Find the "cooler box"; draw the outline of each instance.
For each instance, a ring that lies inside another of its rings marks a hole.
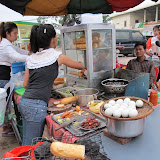
[[[25,62],[15,62],[13,63],[12,64],[12,73],[15,74],[22,71],[25,71]]]

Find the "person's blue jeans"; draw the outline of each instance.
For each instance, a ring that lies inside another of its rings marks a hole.
[[[32,141],[32,139],[38,137],[42,137],[43,132],[45,123],[45,120],[47,112],[47,103],[42,100],[36,100],[38,99],[33,100],[31,99],[21,98],[21,99],[18,105],[18,108],[20,112],[22,117],[23,127],[23,137],[22,146],[27,145],[31,145]]]
[[[4,86],[10,81],[8,80],[0,80],[0,88],[4,88]]]

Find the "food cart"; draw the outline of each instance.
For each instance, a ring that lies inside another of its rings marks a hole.
[[[74,88],[75,82],[80,86],[77,87],[82,87],[82,86],[86,88],[91,87],[96,88],[100,90],[102,89],[101,81],[112,78],[123,79],[129,81],[128,85],[125,89],[123,95],[128,96],[136,96],[141,97],[146,99],[148,92],[148,84],[149,74],[141,74],[133,73],[129,71],[120,69],[115,69],[115,48],[114,44],[115,40],[114,34],[115,34],[114,28],[112,25],[108,25],[97,24],[98,27],[94,27],[94,25],[84,25],[76,26],[69,28],[64,28],[62,31],[63,35],[62,39],[63,45],[63,52],[70,57],[74,54],[73,60],[75,60],[84,62],[88,73],[80,73],[76,70],[70,70],[69,68],[65,68],[65,73],[67,80],[68,85],[72,85]],[[57,140],[67,143],[72,143],[74,142],[80,144],[85,145],[87,150],[86,152],[89,156],[85,158],[96,159],[111,159],[115,160],[122,159],[136,159],[138,160],[143,159],[147,159],[155,158],[159,157],[159,143],[157,143],[159,138],[159,127],[152,127],[152,123],[156,124],[159,120],[158,112],[159,114],[158,107],[155,112],[147,119],[147,127],[145,127],[144,134],[137,137],[127,144],[123,146],[112,139],[113,138],[106,137],[100,132],[93,130],[93,134],[91,134],[87,137],[82,137],[82,141],[78,141],[75,136],[71,135],[67,130],[66,131],[67,127],[61,129],[57,132],[55,132],[54,128],[59,127],[58,123],[53,122],[57,117],[63,115],[56,115],[54,119],[52,114],[46,117],[47,123],[49,130],[51,136],[56,137],[58,132],[59,134]],[[94,58],[100,49],[110,50],[109,59],[111,60],[111,64],[109,69],[102,68],[97,71],[94,71],[95,67],[95,63]],[[108,46],[99,45],[99,40],[104,40],[104,34],[109,31],[112,35],[112,43]],[[33,149],[28,156],[22,157],[22,159],[35,159],[33,151],[38,148],[37,143],[36,145],[28,146],[28,150]],[[98,36],[98,43],[93,44],[92,34],[97,32],[101,32],[102,39]],[[82,49],[82,45],[77,45],[78,38],[85,38],[86,45]],[[51,140],[40,138],[41,139],[35,138],[33,142],[42,144],[45,140],[51,143],[53,139]],[[86,117],[88,112],[92,117],[92,115],[96,116],[95,114],[85,110],[86,112],[82,112],[76,108],[79,115],[86,113],[85,114]],[[39,154],[37,159],[43,158],[44,159],[48,159],[43,155],[41,158]],[[55,99],[51,99],[50,103],[54,104]],[[146,150],[152,154],[143,154]],[[63,159],[55,156],[51,159]],[[49,152],[45,148],[42,153],[46,155],[45,151]],[[99,115],[96,117],[100,116],[102,120],[105,119]],[[24,155],[22,153],[16,157]],[[135,153],[139,153],[137,158]],[[15,157],[13,158],[7,157],[10,159],[15,159]],[[102,100],[106,100],[104,96]],[[69,44],[68,42],[66,39],[69,39]],[[75,74],[71,74],[72,71]],[[107,29],[103,27],[108,27]],[[153,146],[155,147],[153,150]],[[107,93],[104,94],[107,95]],[[67,119],[64,120],[67,121]]]

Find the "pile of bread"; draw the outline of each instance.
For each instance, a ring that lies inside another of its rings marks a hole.
[[[77,39],[73,39],[73,45],[71,45],[71,49],[86,49],[86,40],[85,35],[82,35],[81,37]],[[101,37],[100,33],[94,32],[92,34],[92,47],[95,48],[100,48],[101,46]]]

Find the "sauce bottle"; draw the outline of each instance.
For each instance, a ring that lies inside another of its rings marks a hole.
[[[158,89],[160,92],[160,79],[158,82]]]
[[[154,90],[151,90],[150,97],[150,102],[154,105],[152,106],[156,106],[158,102],[158,92]]]

